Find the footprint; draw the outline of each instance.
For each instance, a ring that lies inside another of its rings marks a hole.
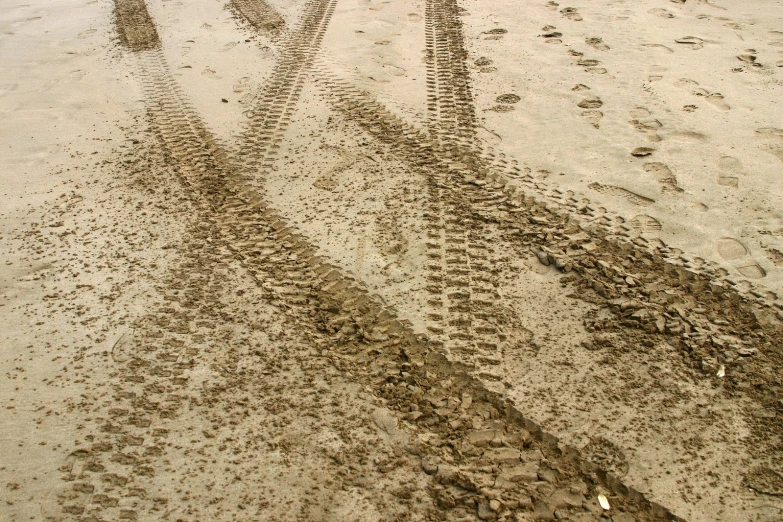
[[[496,72],[498,68],[492,67],[493,62],[491,59],[484,57],[480,57],[473,63],[479,68],[479,72],[483,73],[487,73]]]
[[[214,79],[216,80],[221,78],[215,71],[209,68],[205,68],[202,72],[201,74],[209,78]]]
[[[729,156],[724,156],[719,158],[717,162],[719,168],[726,170],[738,170],[742,168],[742,164],[737,158]]]
[[[557,10],[557,7],[559,7],[559,5],[558,3],[553,1],[549,1],[546,5],[547,8],[553,10]]]
[[[761,67],[762,65],[756,62],[757,58],[757,51],[754,49],[746,49],[745,52],[737,56],[737,59],[751,66],[756,67]]]
[[[632,118],[644,118],[650,116],[651,114],[649,110],[643,107],[637,107],[630,110],[629,113]]]
[[[514,108],[515,109],[513,105],[507,105],[499,104],[487,110],[489,110],[500,113],[504,113],[514,111]]]
[[[650,156],[656,150],[648,147],[638,147],[634,149],[633,149],[630,154],[635,157],[643,157]]]
[[[424,19],[421,15],[414,13],[409,13],[407,16],[408,20],[414,22],[419,22]]]
[[[589,89],[591,88],[583,84],[577,84],[570,90],[575,91],[591,90]]]
[[[718,185],[733,188],[735,189],[738,188],[738,177],[720,175],[718,178]]]
[[[777,266],[783,266],[783,252],[773,248],[770,248],[767,250],[769,259]]]
[[[592,183],[588,185],[588,187],[600,193],[623,198],[635,205],[642,206],[648,206],[655,202],[654,200],[635,193],[617,186],[609,185],[605,185],[597,183]]]
[[[766,273],[750,256],[746,247],[740,242],[734,238],[724,237],[718,241],[716,246],[718,253],[722,259],[728,262],[742,275],[748,278],[757,279],[765,277]]]
[[[562,43],[561,36],[562,38],[562,33],[555,31],[556,27],[548,25],[542,28],[545,33],[538,36],[544,38],[546,43]]]
[[[649,10],[648,9],[648,13],[664,18],[674,18],[675,16],[674,14],[667,10],[663,8],[654,8]]]
[[[247,91],[251,88],[252,84],[250,77],[242,77],[235,82],[233,86],[233,92],[238,93],[236,94],[242,93]]]
[[[637,235],[644,237],[659,237],[662,229],[661,223],[657,220],[647,215],[637,215],[626,223]]]
[[[95,33],[98,30],[94,29],[90,29],[79,33],[78,36],[79,39],[83,39],[90,35]]]
[[[497,29],[493,29],[480,33],[483,35],[487,35],[483,40],[498,40],[502,38],[508,31],[505,29],[499,28],[495,28]]]
[[[611,48],[603,42],[602,38],[598,37],[590,37],[585,39],[586,43],[597,50],[602,51],[606,51]]]
[[[725,102],[722,94],[718,93],[709,93],[705,98],[709,103],[719,110],[726,111],[730,110],[730,106]]]
[[[600,121],[603,116],[603,112],[596,110],[586,110],[581,112],[581,116],[587,120],[591,125],[597,129],[599,126]]]
[[[681,38],[676,39],[675,42],[686,46],[693,50],[701,49],[703,46],[703,42],[704,42],[701,38],[693,36],[686,36]]]
[[[648,70],[647,81],[652,82],[659,81],[663,79],[663,73],[669,70],[665,67],[656,65],[651,65]]]
[[[742,164],[738,159],[730,156],[723,156],[717,160],[717,164],[720,171],[718,175],[718,185],[733,188],[738,188],[739,175],[742,171]]]
[[[763,137],[765,139],[770,141],[770,143],[766,143],[761,146],[761,149],[777,157],[783,163],[783,129],[773,128],[761,128],[756,130],[756,133]]]
[[[676,131],[668,135],[668,137],[674,140],[683,142],[694,143],[703,142],[707,140],[707,137],[703,134],[698,132],[692,131]]]
[[[647,140],[653,142],[659,142],[661,139],[656,132],[663,126],[659,120],[652,118],[647,118],[644,116],[650,116],[650,112],[643,108],[638,108],[629,111],[632,117],[636,114],[639,114],[636,118],[629,121],[629,124],[640,132],[646,135]]]
[[[576,8],[570,7],[566,7],[568,8],[561,9],[560,12],[563,16],[573,21],[581,21],[583,20],[581,16],[578,12]]]
[[[660,44],[641,44],[643,47],[658,48],[663,50],[668,53],[672,53],[674,52],[670,47]]]
[[[682,78],[673,83],[676,86],[688,90],[695,96],[704,97],[711,105],[720,110],[729,110],[730,106],[725,102],[722,94],[711,92],[699,86],[698,82],[687,78]]]
[[[595,109],[599,108],[604,104],[598,96],[591,95],[587,95],[576,105],[579,107],[585,109]]]
[[[643,164],[643,169],[647,172],[653,175],[662,186],[661,193],[682,193],[683,189],[679,187],[675,176],[671,170],[666,164],[659,162],[651,162]]]
[[[496,102],[503,104],[514,104],[519,102],[521,98],[515,94],[504,94],[496,97]]]
[[[681,78],[674,82],[674,85],[681,88],[690,90],[700,85],[694,80],[686,78]]]

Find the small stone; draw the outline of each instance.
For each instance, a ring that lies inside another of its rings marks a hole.
[[[500,511],[502,507],[502,503],[499,501],[495,499],[489,501],[489,508],[494,512],[496,513]]]
[[[228,103],[228,100],[224,98],[223,98],[220,100],[224,103]]]
[[[538,251],[536,254],[539,260],[543,265],[548,266],[549,266],[550,263],[548,254],[542,251]]]

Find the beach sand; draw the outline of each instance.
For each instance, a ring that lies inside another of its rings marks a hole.
[[[764,0],[521,1],[234,0],[179,2],[174,0],[9,1],[0,15],[0,173],[3,195],[0,201],[0,402],[0,520],[450,520],[775,521],[783,519],[783,345],[783,4]]]

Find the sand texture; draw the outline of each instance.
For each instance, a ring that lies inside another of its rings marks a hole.
[[[0,375],[0,521],[450,521],[775,522],[783,518],[783,3],[767,0],[613,0],[598,1],[354,0],[7,0],[0,11]]]

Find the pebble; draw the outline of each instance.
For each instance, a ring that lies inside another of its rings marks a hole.
[[[538,251],[536,254],[539,260],[543,265],[548,266],[549,266],[550,263],[548,254],[542,251]]]

